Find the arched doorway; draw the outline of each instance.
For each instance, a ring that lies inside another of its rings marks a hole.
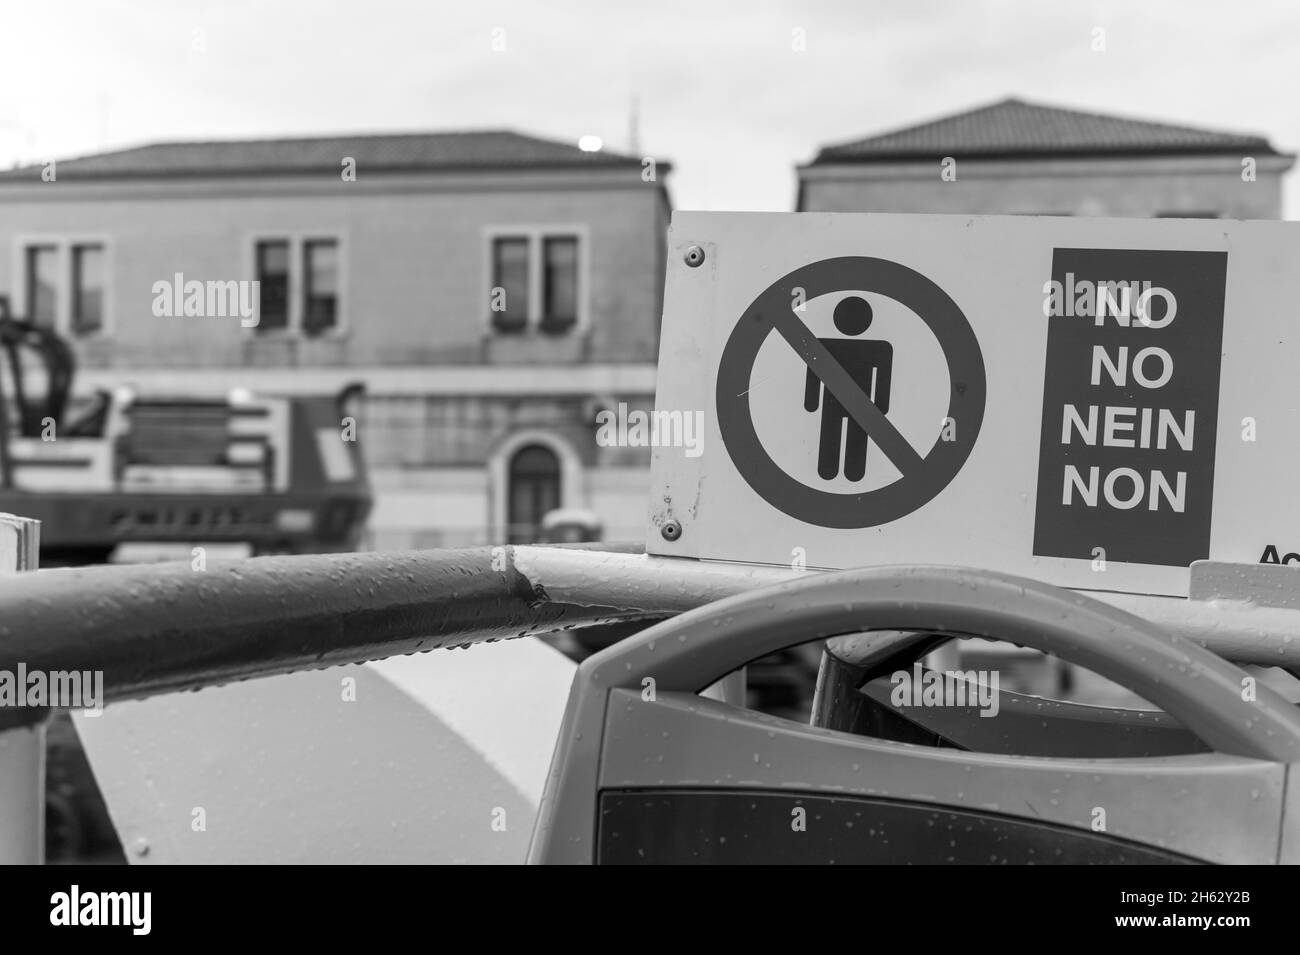
[[[529,444],[516,451],[510,459],[508,469],[507,512],[507,539],[510,544],[528,543],[538,540],[541,535],[542,516],[561,505],[562,497],[561,463],[555,452],[541,444]]]

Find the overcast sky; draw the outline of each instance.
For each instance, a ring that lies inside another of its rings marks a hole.
[[[795,2],[462,0],[0,0],[0,163],[65,156],[152,141],[345,132],[508,127],[571,141],[589,133],[619,151],[628,146],[630,102],[640,100],[641,153],[674,161],[670,186],[676,208],[784,210],[794,203],[794,164],[808,160],[820,144],[859,137],[1014,95],[1038,102],[1265,135],[1287,151],[1300,146],[1300,5],[1268,0],[1129,0],[1115,3],[1067,0],[832,0]],[[1300,219],[1294,175],[1288,178],[1287,216]],[[1105,52],[1092,50],[1096,28],[1105,30]],[[807,50],[796,51],[795,30],[802,30]],[[494,36],[505,41],[505,52],[493,51]]]

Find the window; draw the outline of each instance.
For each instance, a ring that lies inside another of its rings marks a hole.
[[[82,338],[104,333],[108,327],[109,295],[109,272],[108,245],[106,240],[63,236],[42,237],[17,241],[19,283],[22,293],[19,307],[23,312],[19,317],[70,338]]]
[[[541,328],[552,333],[567,330],[577,321],[578,256],[578,239],[571,237],[549,237],[543,240],[544,260],[543,312],[541,318]]]
[[[289,324],[289,244],[287,240],[258,241],[256,248],[256,273],[260,291],[259,319],[255,331],[262,333],[287,329]]]
[[[92,334],[104,328],[104,247],[99,244],[75,244],[71,247],[72,257],[72,303],[71,326],[73,334],[77,336]]]
[[[339,330],[343,316],[344,263],[340,238],[318,235],[260,238],[254,242],[254,270],[260,289],[260,310],[258,323],[253,329],[255,333],[270,335],[296,334],[308,338],[320,337]]]
[[[25,267],[27,318],[34,324],[53,329],[57,327],[58,307],[58,264],[59,250],[56,245],[35,245],[27,247]]]
[[[338,288],[338,243],[334,240],[311,240],[304,243],[304,269],[305,283],[303,321],[304,335],[314,336],[335,327],[337,322]]]
[[[542,445],[529,445],[516,452],[510,460],[508,479],[508,544],[529,543],[540,539],[542,528],[542,519],[546,513],[559,507],[561,496],[560,463],[555,453]]]
[[[525,238],[496,238],[493,242],[493,295],[492,304],[493,326],[498,332],[509,333],[521,331],[526,327],[529,308],[529,240]]]
[[[490,244],[490,316],[493,330],[502,334],[516,334],[532,329],[551,335],[567,333],[579,323],[582,309],[582,265],[580,236],[565,231],[550,233],[540,229],[519,229],[493,237]]]

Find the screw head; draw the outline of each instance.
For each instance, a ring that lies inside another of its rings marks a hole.
[[[705,260],[705,252],[700,246],[692,245],[687,250],[684,256],[684,260],[689,267],[695,268],[700,266]]]
[[[669,520],[661,527],[661,534],[664,539],[671,542],[675,541],[680,538],[682,532],[682,528],[679,522],[675,520]]]

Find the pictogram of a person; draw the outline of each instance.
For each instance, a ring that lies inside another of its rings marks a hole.
[[[851,481],[861,481],[865,475],[869,436],[848,414],[836,397],[826,388],[810,367],[807,372],[804,404],[806,412],[821,412],[818,458],[818,476],[830,481],[840,474],[842,457],[844,476]],[[830,354],[882,413],[888,413],[893,353],[892,345],[884,340],[849,338],[818,338]],[[872,308],[866,300],[858,296],[848,296],[836,304],[833,314],[834,326],[846,336],[859,336],[868,329],[873,319]]]

